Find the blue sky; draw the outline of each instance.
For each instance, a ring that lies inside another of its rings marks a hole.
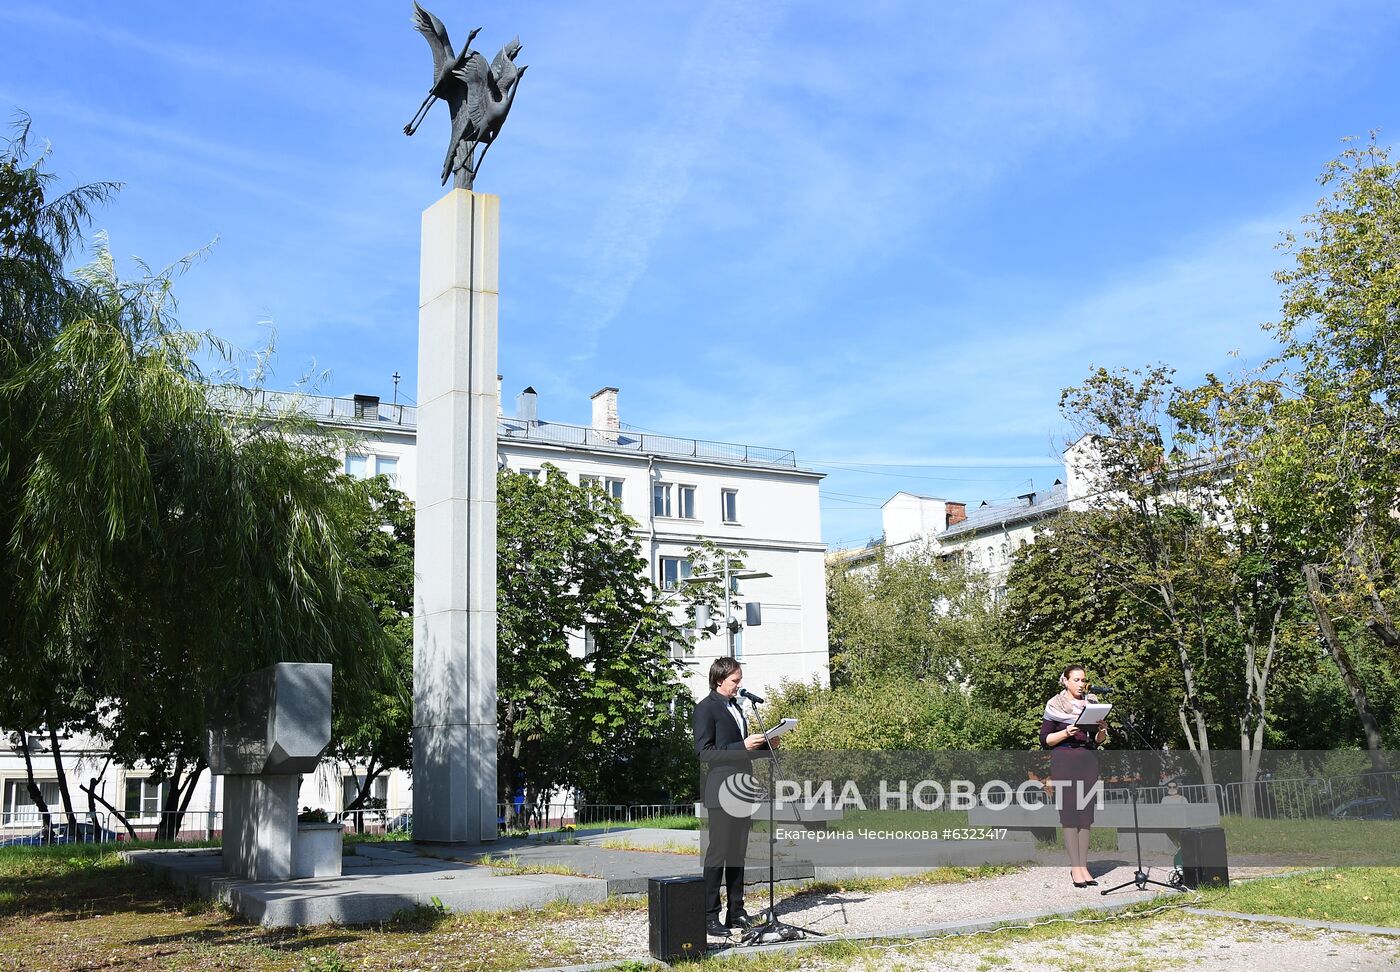
[[[899,488],[978,503],[1049,484],[1065,429],[1056,411],[1059,392],[1098,365],[1174,364],[1185,381],[1261,359],[1270,345],[1259,324],[1275,317],[1279,234],[1312,208],[1321,191],[1313,179],[1346,135],[1400,133],[1400,7],[1390,3],[763,3],[430,4],[459,43],[472,26],[487,57],[518,32],[530,71],[476,188],[502,195],[501,358],[508,404],[527,383],[539,390],[542,418],[586,424],[591,392],[618,385],[623,422],[645,430],[794,449],[803,464],[826,471],[822,525],[828,543],[846,546],[880,533],[878,504]],[[163,265],[218,238],[209,255],[180,282],[181,320],[255,351],[277,336],[270,387],[289,387],[310,374],[324,394],[390,393],[397,369],[404,398],[415,397],[418,214],[436,198],[448,117],[440,105],[411,140],[400,133],[428,87],[429,55],[404,3],[6,3],[0,6],[0,107],[27,111],[65,181],[122,180],[126,190],[98,219],[116,254]]]

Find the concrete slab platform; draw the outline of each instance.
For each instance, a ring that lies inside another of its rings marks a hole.
[[[698,875],[703,864],[699,855],[669,852],[675,845],[700,848],[698,831],[637,828],[576,834],[558,841],[510,838],[471,848],[415,844],[408,841],[369,842],[349,845],[340,877],[258,882],[224,876],[219,849],[130,851],[124,857],[159,874],[163,880],[221,901],[246,918],[270,928],[328,923],[360,924],[384,922],[400,911],[439,902],[449,911],[459,912],[540,907],[553,901],[601,902],[611,895],[645,895],[650,878]],[[806,860],[782,860],[792,849],[780,847],[774,876],[781,885],[811,880],[917,874],[935,865],[907,866],[908,857],[879,861],[833,861],[817,866]],[[752,844],[745,882],[754,887],[768,882],[767,843],[761,838]],[[511,873],[519,868],[572,873]],[[1033,845],[1005,842],[1007,853]],[[639,849],[620,849],[604,845],[617,841]],[[976,862],[986,862],[985,850]]]
[[[509,875],[456,862],[420,857],[410,851],[371,849],[359,844],[358,853],[344,856],[341,877],[257,882],[224,876],[219,850],[170,850],[132,851],[123,855],[132,863],[157,873],[164,881],[223,902],[241,916],[269,928],[331,923],[368,924],[386,921],[401,911],[440,902],[449,912],[488,911],[538,907],[557,901],[584,903],[605,901],[608,882],[596,878],[546,874]]]
[[[671,843],[699,847],[699,832],[653,828],[635,828],[628,830],[611,830],[605,834],[592,832],[572,835],[572,841],[543,841],[535,839],[505,839],[488,846],[470,848],[419,846],[419,852],[446,860],[475,863],[488,859],[510,861],[521,865],[560,867],[606,881],[608,893],[613,895],[646,894],[648,880],[653,877],[673,877],[699,874],[703,863],[698,855],[668,853],[663,850],[623,850],[600,846],[609,841],[655,846]],[[809,861],[783,862],[780,857],[775,868],[775,876],[778,882],[811,880],[815,872]],[[767,882],[766,843],[763,850],[753,844],[744,882],[750,885]]]

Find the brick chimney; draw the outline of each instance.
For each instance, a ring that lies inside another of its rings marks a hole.
[[[967,519],[966,510],[966,504],[960,502],[948,501],[946,505],[946,527],[950,527]]]
[[[619,390],[615,387],[608,386],[599,390],[591,396],[592,410],[591,428],[602,438],[611,442],[616,442],[620,428],[617,399]]]

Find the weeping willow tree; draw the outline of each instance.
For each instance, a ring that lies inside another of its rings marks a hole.
[[[216,406],[212,383],[198,361],[225,351],[211,335],[182,330],[174,318],[173,282],[189,261],[124,282],[100,236],[88,266],[66,275],[63,262],[76,250],[91,206],[110,197],[113,185],[91,186],[50,197],[51,177],[26,157],[23,127],[0,155],[0,290],[5,294],[0,332],[0,540],[5,546],[0,585],[4,606],[0,723],[29,728],[77,726],[107,739],[117,760],[151,767],[154,781],[167,783],[162,827],[173,834],[205,765],[200,750],[204,693],[221,682],[275,661],[323,661],[335,664],[337,701],[345,705],[379,679],[386,662],[386,643],[364,598],[342,582],[360,496],[335,477],[336,461],[313,429],[286,416]]]

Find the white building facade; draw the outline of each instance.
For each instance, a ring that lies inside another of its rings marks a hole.
[[[899,491],[882,505],[883,540],[862,549],[832,552],[830,560],[848,571],[859,571],[882,554],[895,557],[907,552],[928,549],[938,556],[960,559],[964,565],[986,575],[989,587],[995,597],[1003,591],[1015,551],[1035,541],[1038,528],[1045,520],[1067,509],[1083,509],[1100,496],[1102,476],[1091,436],[1080,437],[1063,452],[1065,475],[1046,489],[1030,491],[1006,502],[983,502],[975,506],[945,498]]]
[[[771,575],[738,582],[737,600],[760,604],[761,625],[743,628],[733,639],[732,651],[744,663],[746,684],[757,691],[786,681],[829,681],[824,565],[825,547],[821,540],[820,485],[823,474],[800,468],[792,451],[637,432],[623,428],[618,416],[618,389],[607,387],[592,395],[592,423],[586,427],[539,420],[538,394],[528,387],[516,399],[513,416],[498,414],[498,462],[501,467],[538,476],[548,464],[576,483],[594,482],[615,498],[633,521],[652,580],[665,590],[690,574],[686,551],[708,540],[724,552],[744,552],[744,572]],[[354,476],[389,475],[410,498],[415,494],[417,463],[414,408],[359,399],[305,399],[314,415],[353,434],[356,443],[345,450],[344,469]],[[681,656],[687,663],[686,682],[698,699],[708,692],[708,664],[730,650],[729,638],[723,632],[700,639],[693,653]],[[576,650],[585,651],[583,631],[576,635]]]

